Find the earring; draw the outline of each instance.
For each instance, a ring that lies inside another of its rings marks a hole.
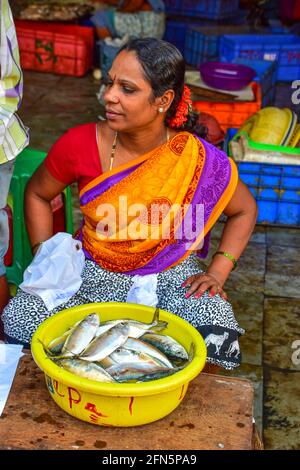
[[[163,113],[164,112],[164,108],[163,107],[159,107],[159,110],[158,108],[159,113]]]

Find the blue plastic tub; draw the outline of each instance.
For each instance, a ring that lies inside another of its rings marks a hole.
[[[256,200],[258,207],[258,223],[293,225],[300,226],[300,165],[278,165],[262,163],[244,162],[238,163],[239,175],[242,181],[246,184]],[[224,144],[224,150],[228,152],[228,147],[229,141],[233,138],[238,129],[228,129]]]
[[[278,81],[292,81],[300,78],[300,37],[295,35],[285,34],[261,34],[259,35],[225,35],[221,37],[220,44],[220,56],[222,60],[227,60],[231,62],[238,58],[250,60],[262,60],[277,61],[278,65],[276,79]]]

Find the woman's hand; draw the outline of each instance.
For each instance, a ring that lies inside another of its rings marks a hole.
[[[189,286],[189,289],[185,295],[186,298],[189,298],[192,294],[197,299],[201,297],[205,291],[209,290],[209,296],[212,297],[218,294],[225,300],[227,300],[227,295],[223,288],[222,284],[214,274],[210,273],[199,273],[201,274],[194,275],[188,278],[182,285],[182,287]]]

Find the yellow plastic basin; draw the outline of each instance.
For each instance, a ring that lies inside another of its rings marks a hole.
[[[255,142],[273,145],[286,145],[295,128],[297,121],[297,117],[290,109],[286,108],[267,107],[260,110],[249,118],[240,128],[238,132],[247,132],[250,138]]]
[[[160,309],[160,319],[168,322],[168,326],[164,331],[183,345],[189,351],[191,343],[195,343],[195,353],[191,362],[183,369],[168,377],[143,383],[101,383],[77,376],[57,366],[45,353],[41,342],[46,345],[53,339],[59,336],[76,322],[92,312],[99,313],[101,321],[128,318],[150,323],[153,317],[154,308],[136,304],[110,302],[89,304],[64,310],[44,321],[37,329],[32,339],[31,346],[33,358],[40,369],[44,371],[48,391],[55,402],[65,411],[76,418],[95,424],[106,426],[117,426],[124,427],[141,425],[158,420],[169,414],[180,404],[186,393],[189,382],[197,376],[204,367],[206,359],[206,347],[203,339],[199,332],[187,322],[179,317]]]

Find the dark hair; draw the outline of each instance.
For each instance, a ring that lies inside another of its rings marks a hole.
[[[143,69],[146,79],[150,84],[153,92],[152,96],[153,100],[158,97],[162,96],[167,90],[172,89],[175,94],[173,101],[166,115],[166,123],[175,116],[178,105],[182,97],[185,77],[185,62],[183,57],[179,50],[172,44],[162,40],[154,38],[138,38],[129,40],[119,51],[134,51]],[[199,113],[192,111],[188,113],[188,120],[180,127],[176,130],[183,130],[195,133],[200,137],[205,137],[207,133],[207,129],[198,122]]]

